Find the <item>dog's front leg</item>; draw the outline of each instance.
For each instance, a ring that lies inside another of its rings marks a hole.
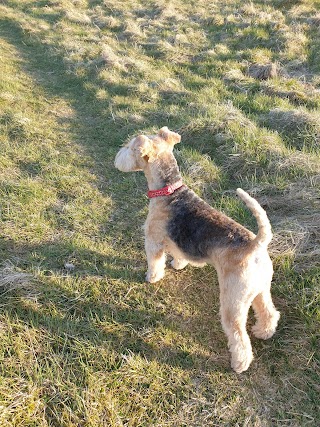
[[[145,247],[147,258],[148,266],[148,270],[146,276],[146,281],[150,283],[154,283],[160,280],[164,277],[165,266],[166,258],[164,250],[163,243],[158,242],[151,237],[146,235],[145,240]]]

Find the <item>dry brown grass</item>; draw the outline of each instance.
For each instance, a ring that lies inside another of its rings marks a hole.
[[[66,18],[71,22],[78,24],[86,24],[90,25],[91,24],[91,20],[89,16],[87,14],[79,12],[77,9],[70,9],[66,11]]]
[[[267,201],[269,209],[273,212],[271,217],[271,221],[274,227],[274,237],[271,246],[271,251],[275,257],[286,255],[292,256],[295,260],[295,269],[302,271],[306,269],[319,266],[320,244],[320,193],[319,189],[320,175],[314,175],[313,177],[291,184],[284,195],[278,196],[270,196]],[[281,211],[281,216],[277,213]]]
[[[21,271],[17,268],[9,261],[6,261],[0,269],[0,291],[9,292],[19,289],[28,289],[32,280],[33,276],[30,274]]]
[[[278,73],[278,65],[275,63],[263,64],[259,64],[255,63],[248,66],[247,72],[249,76],[259,80],[266,80],[268,79],[277,77]]]
[[[284,99],[287,99],[294,104],[304,104],[310,100],[310,96],[309,98],[304,92],[296,90],[281,90],[274,87],[269,86],[265,86],[261,89],[268,95],[274,95]]]
[[[320,117],[318,112],[310,112],[303,109],[285,110],[278,108],[271,110],[262,117],[262,122],[271,128],[276,130],[283,135],[290,145],[299,149],[314,150],[318,150],[320,142]]]

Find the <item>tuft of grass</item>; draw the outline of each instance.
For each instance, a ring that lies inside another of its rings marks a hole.
[[[278,131],[282,134],[289,145],[298,149],[314,151],[318,151],[320,146],[320,137],[319,114],[315,112],[314,113],[306,111],[302,109],[289,110],[273,109],[262,118],[262,122],[266,125]]]
[[[29,286],[31,278],[32,278],[31,274],[26,273],[22,271],[18,271],[11,262],[7,261],[0,270],[0,289],[6,292],[13,291],[17,289],[26,288]]]
[[[183,178],[187,185],[191,186],[193,190],[197,192],[200,196],[205,197],[206,192],[210,189],[214,189],[221,188],[221,185],[224,179],[218,166],[216,166],[210,156],[201,154],[197,151],[191,148],[191,149],[186,148],[178,151],[176,151],[176,157],[183,172]]]
[[[253,63],[255,64],[251,64],[248,68],[248,75],[256,79],[261,80],[267,80],[267,79],[276,77],[278,72],[277,70],[277,66],[275,63],[263,64]]]

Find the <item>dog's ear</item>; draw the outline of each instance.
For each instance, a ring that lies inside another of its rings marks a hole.
[[[172,146],[181,141],[181,136],[177,133],[170,131],[167,126],[160,128],[158,135],[163,139],[169,144],[172,145]]]

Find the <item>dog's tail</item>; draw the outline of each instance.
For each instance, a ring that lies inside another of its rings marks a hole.
[[[256,238],[251,242],[255,245],[267,246],[271,242],[272,236],[271,225],[265,211],[256,200],[249,196],[250,195],[240,188],[236,190],[238,196],[242,199],[247,206],[255,217],[257,221],[259,229]]]

